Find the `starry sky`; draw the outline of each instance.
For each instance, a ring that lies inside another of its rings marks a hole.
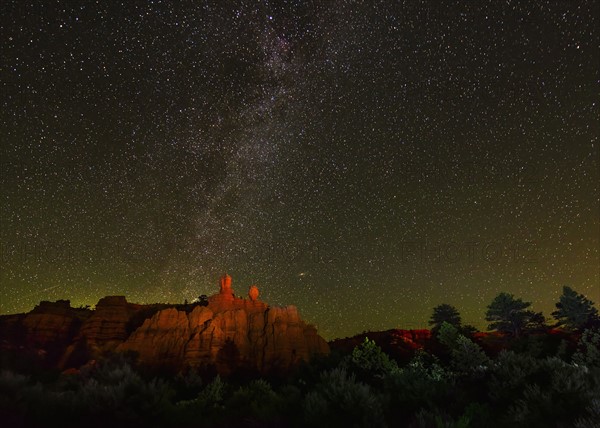
[[[236,293],[245,297],[249,284],[258,284],[263,300],[275,305],[294,304],[327,340],[371,330],[426,327],[433,306],[447,302],[459,308],[465,321],[484,329],[485,306],[501,291],[515,293],[548,315],[566,283],[598,303],[600,299],[599,100],[599,6],[597,1],[260,1],[64,1],[6,1],[0,2],[0,145],[0,314],[28,311],[40,300],[70,299],[72,305],[95,304],[101,296],[119,294],[136,303],[180,302],[216,292],[219,275],[229,272]]]

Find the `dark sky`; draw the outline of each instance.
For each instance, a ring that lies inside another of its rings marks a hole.
[[[7,1],[0,2],[1,155],[0,314],[28,311],[40,300],[70,299],[73,305],[94,304],[102,295],[123,294],[132,302],[179,302],[216,291],[218,277],[227,270],[233,277],[234,290],[243,296],[254,282],[270,304],[295,304],[327,339],[373,329],[425,327],[433,306],[445,302],[457,306],[466,321],[484,328],[484,308],[501,290],[515,293],[549,315],[565,283],[600,302],[599,107],[598,1],[459,1],[449,2],[271,1],[213,2],[123,1]]]

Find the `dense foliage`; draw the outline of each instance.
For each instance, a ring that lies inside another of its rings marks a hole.
[[[417,351],[409,364],[400,366],[383,352],[373,341],[367,340],[348,355],[338,358],[334,356],[302,368],[286,379],[257,379],[243,382],[219,377],[203,379],[194,371],[174,377],[162,377],[136,371],[124,358],[114,357],[73,375],[57,375],[49,380],[5,370],[0,373],[0,418],[7,427],[32,426],[79,426],[83,419],[88,427],[123,426],[161,427],[165,426],[332,427],[506,427],[585,427],[600,426],[600,364],[599,351],[600,331],[589,330],[583,334],[571,359],[560,358],[560,345],[555,348],[555,355],[538,358],[527,352],[503,351],[491,359],[477,343],[461,334],[454,326],[446,323],[441,326],[437,341],[447,352],[438,357],[424,350]]]
[[[374,341],[367,339],[344,356],[335,351],[327,358],[313,360],[286,377],[256,378],[233,376],[226,378],[192,370],[174,376],[148,372],[136,366],[131,357],[116,354],[71,374],[25,370],[23,364],[0,371],[0,419],[3,427],[118,427],[122,426],[167,427],[393,427],[427,428],[432,427],[565,427],[588,428],[600,426],[600,329],[591,326],[581,333],[569,332],[558,334],[550,329],[530,329],[533,314],[528,303],[502,292],[488,308],[488,317],[503,335],[469,335],[460,324],[460,315],[451,306],[435,313],[451,313],[450,322],[439,316],[435,337],[421,349],[417,349],[409,362],[401,364],[385,353]],[[587,305],[574,306],[591,313]]]

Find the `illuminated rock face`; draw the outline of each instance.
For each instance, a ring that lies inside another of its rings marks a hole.
[[[66,348],[57,366],[62,369],[68,366],[74,353],[83,348],[88,358],[95,359],[108,352],[112,351],[128,337],[127,325],[135,313],[141,309],[142,305],[133,304],[128,302],[124,296],[108,296],[99,300],[91,316],[84,321],[75,338]]]
[[[28,314],[24,318],[22,322],[26,336],[25,343],[35,346],[44,346],[55,343],[63,343],[72,339],[74,334],[81,324],[81,319],[78,318],[70,306],[69,301],[48,302],[44,301],[37,306]]]
[[[80,366],[112,352],[136,351],[140,363],[159,368],[183,369],[187,367],[215,366],[219,373],[226,374],[238,369],[265,372],[286,371],[291,367],[316,355],[329,353],[329,345],[317,333],[316,328],[302,321],[295,306],[272,307],[259,300],[259,292],[256,286],[249,287],[248,299],[234,297],[230,276],[225,275],[220,281],[220,292],[208,298],[208,305],[138,305],[127,302],[124,296],[111,296],[100,299],[94,310],[71,308],[68,301],[43,302],[28,314],[0,317],[0,347],[14,349],[19,346],[40,351],[40,355],[50,355],[46,350],[52,349],[52,360],[46,359],[46,365],[63,369]]]
[[[228,296],[233,296],[233,291],[231,287],[232,277],[227,274],[224,275],[224,276],[220,278],[220,294]]]
[[[258,287],[257,287],[254,285],[252,285],[249,290],[249,292],[248,294],[251,301],[257,301],[259,296],[259,292]]]
[[[211,296],[207,307],[196,306],[190,314],[173,308],[161,310],[130,335],[128,339],[118,347],[117,351],[134,351],[138,353],[140,363],[177,368],[214,365],[219,373],[227,373],[240,368],[257,370],[261,372],[284,371],[302,361],[307,361],[315,355],[329,353],[328,343],[318,335],[315,328],[301,320],[295,306],[271,307],[258,300],[258,288],[250,294],[256,298],[247,300],[234,297],[229,291],[231,287],[231,277],[222,277],[221,282],[221,293]]]
[[[82,326],[79,336],[81,338],[85,338],[87,345],[94,354],[97,353],[112,350],[126,339],[128,335],[126,328],[127,323],[135,312],[139,309],[139,305],[128,303],[124,296],[109,296],[100,299],[93,314]]]

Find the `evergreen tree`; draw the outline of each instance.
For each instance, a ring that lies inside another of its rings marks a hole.
[[[431,330],[434,335],[439,331],[443,323],[446,322],[451,325],[457,328],[461,328],[461,318],[460,314],[457,309],[453,306],[448,304],[442,304],[437,306],[433,309],[433,313],[429,322],[432,327]]]
[[[458,329],[445,321],[440,328],[438,339],[441,343],[448,347],[450,351],[451,363],[453,369],[460,373],[472,373],[484,370],[489,363],[489,359],[479,345],[478,345],[463,335],[459,333]]]
[[[517,299],[511,294],[503,292],[496,296],[488,307],[486,314],[486,321],[490,322],[489,327],[490,330],[495,330],[510,334],[515,337],[520,337],[524,330],[541,326],[545,320],[542,314],[534,312],[528,309],[531,305],[531,302],[524,302],[521,298]]]
[[[551,314],[558,321],[557,325],[566,327],[571,330],[580,331],[599,322],[598,310],[594,307],[594,303],[583,295],[578,293],[569,286],[564,286],[562,295],[556,304],[557,310]]]

